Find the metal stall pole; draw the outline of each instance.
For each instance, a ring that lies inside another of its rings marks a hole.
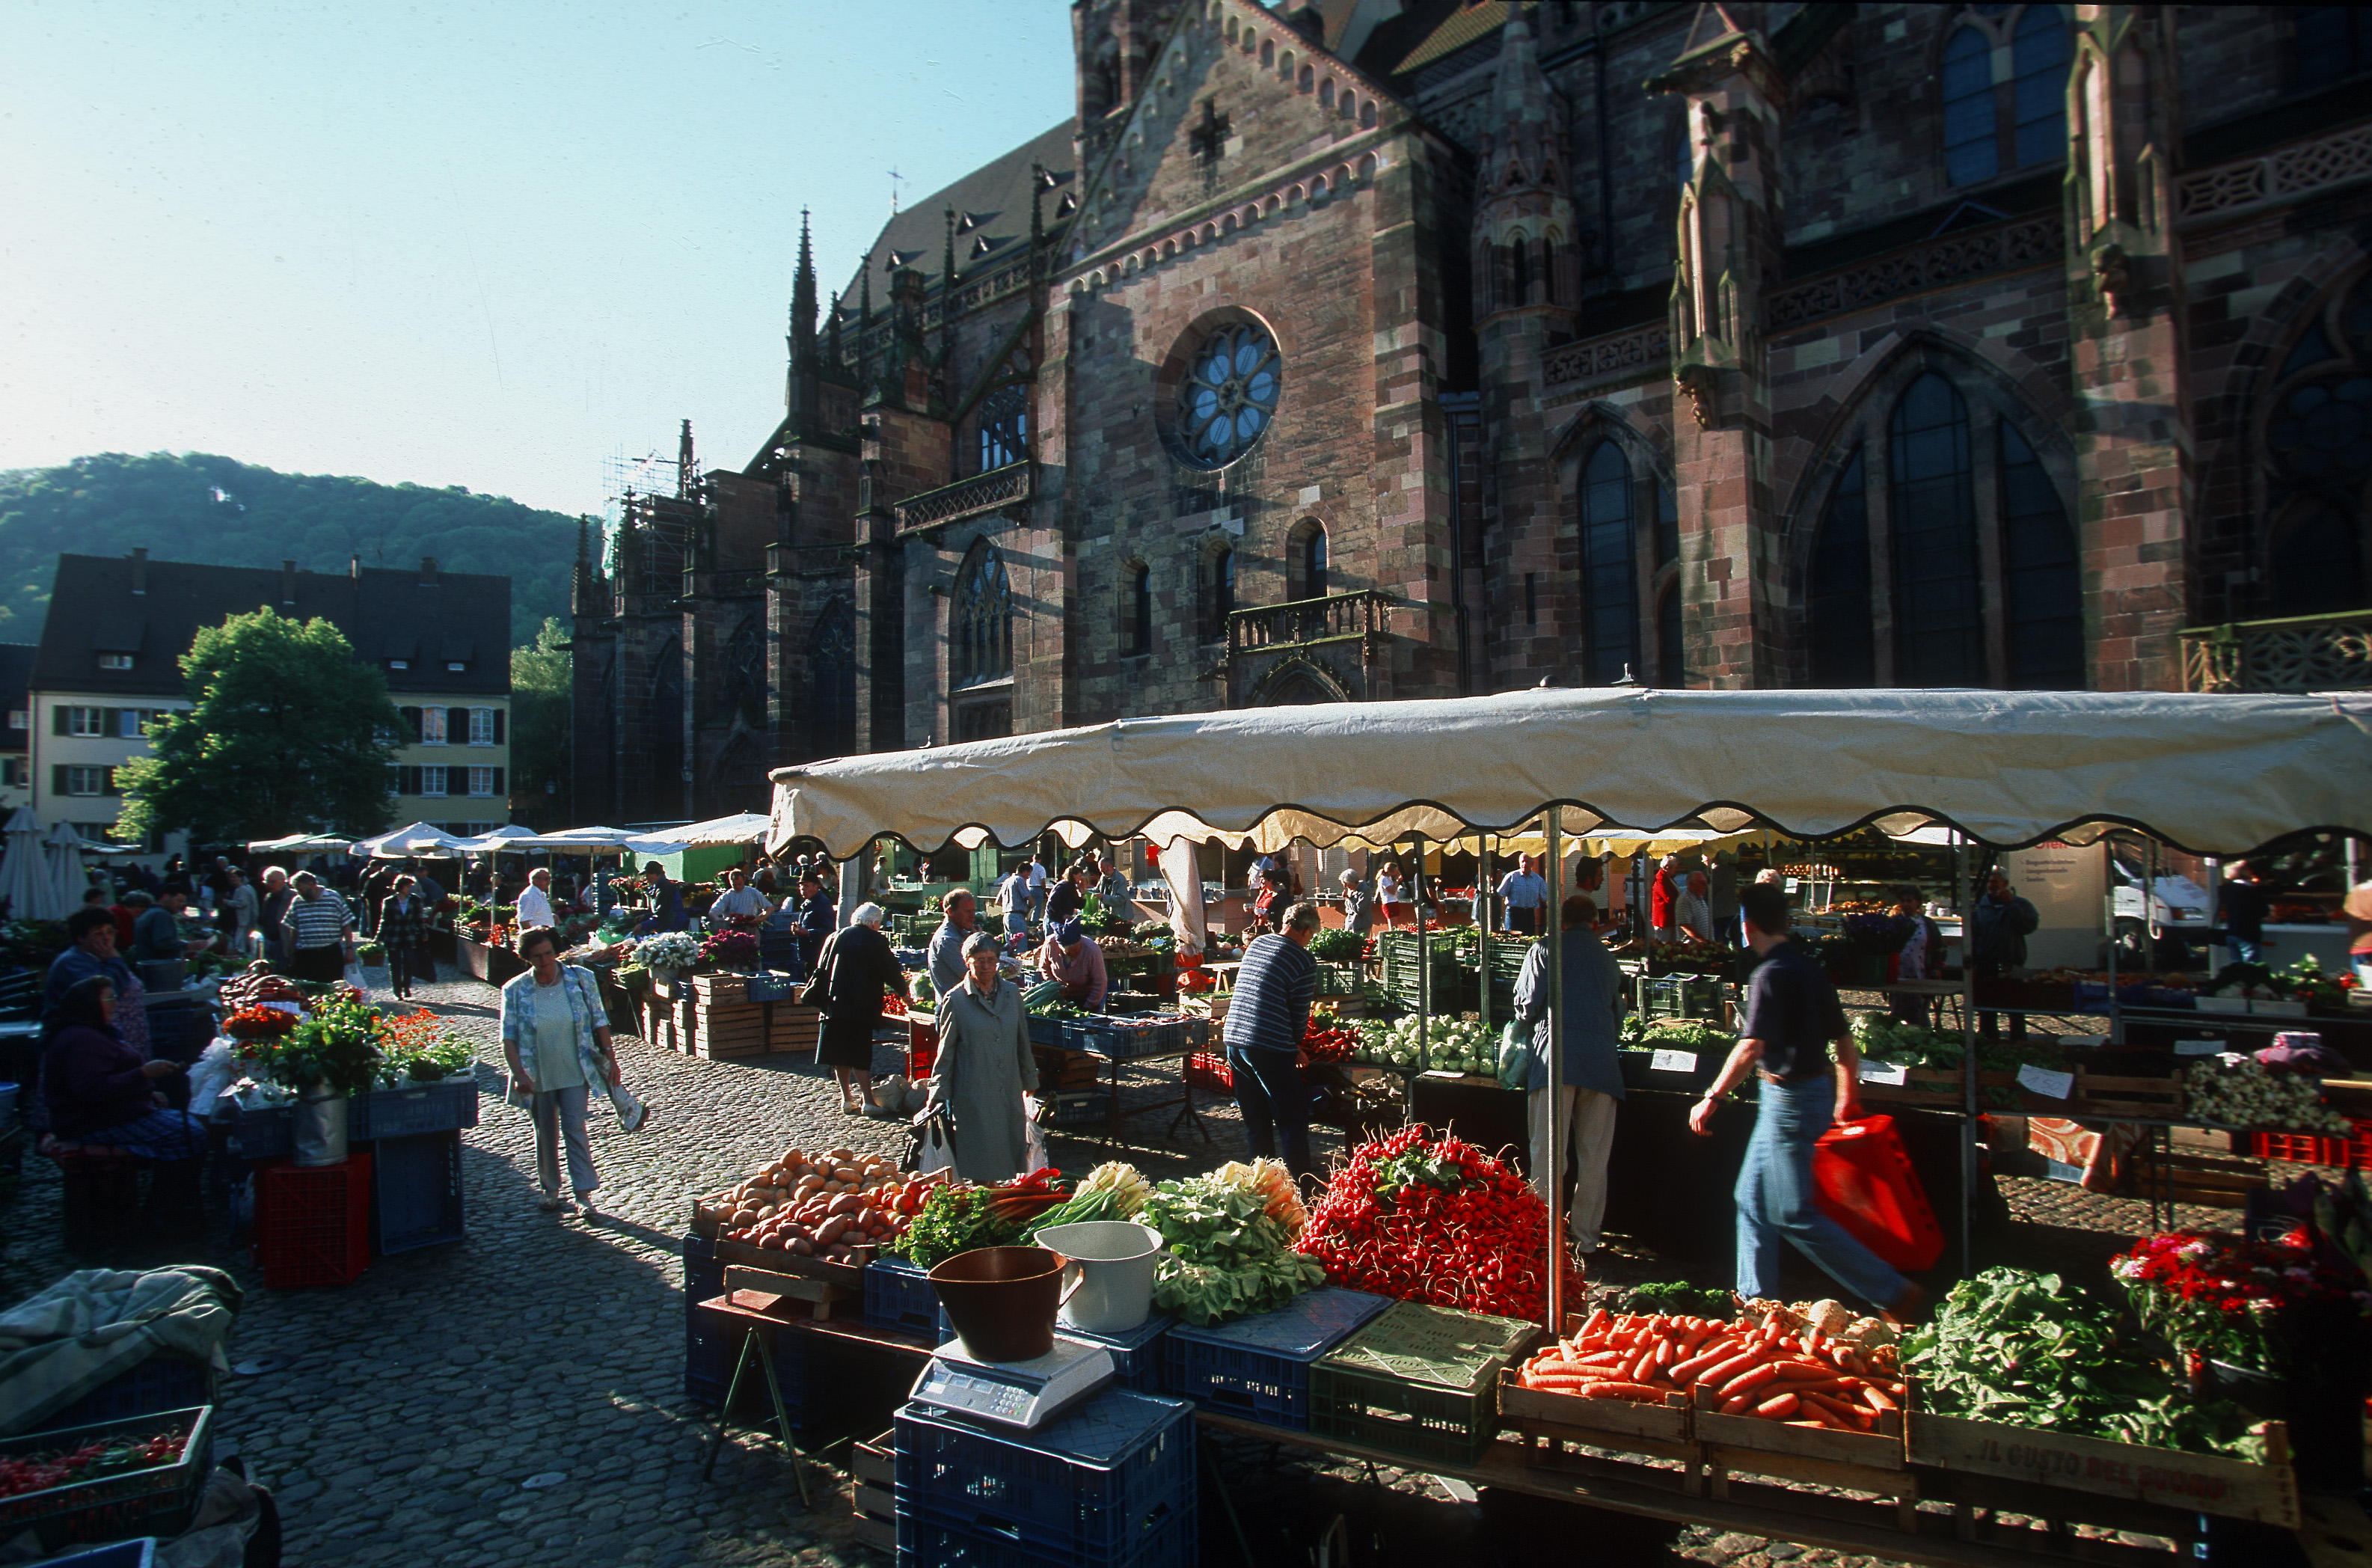
[[[1954,831],[1955,900],[1962,917],[1962,1006],[1964,1057],[1964,1115],[1961,1133],[1960,1251],[1963,1277],[1974,1274],[1972,1237],[1973,1190],[1978,1169],[1975,1143],[1978,1126],[1978,1029],[1972,959],[1974,929],[1972,846],[1968,838]]]
[[[1548,1149],[1545,1183],[1548,1272],[1548,1326],[1552,1334],[1562,1335],[1564,1318],[1563,1260],[1564,1241],[1564,1202],[1562,1179],[1566,1123],[1562,1104],[1562,1026],[1564,981],[1562,947],[1563,858],[1555,807],[1550,807],[1543,816],[1549,889],[1546,931],[1546,968],[1549,982],[1548,1046]]]
[[[1492,840],[1489,836],[1478,836],[1476,905],[1480,909],[1478,954],[1479,1013],[1482,1039],[1487,1044],[1491,1038],[1491,925],[1492,909],[1489,888],[1489,849]]]
[[[1423,835],[1413,835],[1412,841],[1413,847],[1413,867],[1411,876],[1413,890],[1412,906],[1415,912],[1416,929],[1417,993],[1420,1049],[1418,1069],[1420,1073],[1430,1070],[1430,1005],[1429,945],[1424,912],[1424,865],[1425,841]]]

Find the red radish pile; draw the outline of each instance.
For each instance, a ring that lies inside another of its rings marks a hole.
[[[1296,1246],[1324,1265],[1330,1283],[1357,1290],[1466,1310],[1545,1322],[1547,1315],[1546,1206],[1506,1163],[1449,1136],[1435,1140],[1430,1128],[1412,1124],[1360,1147],[1336,1173]],[[1567,1264],[1566,1289],[1570,1299],[1581,1299],[1583,1281]]]
[[[1901,1409],[1905,1388],[1898,1374],[1894,1346],[1826,1336],[1815,1324],[1793,1325],[1785,1310],[1732,1322],[1681,1316],[1613,1316],[1601,1309],[1593,1313],[1577,1333],[1534,1355],[1520,1368],[1520,1380],[1529,1388],[1587,1398],[1662,1404],[1668,1395],[1702,1386],[1711,1391],[1708,1409],[1847,1432],[1869,1432],[1883,1412]]]

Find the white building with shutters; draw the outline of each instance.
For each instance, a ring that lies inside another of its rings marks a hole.
[[[179,662],[201,628],[262,607],[302,620],[325,618],[340,628],[361,657],[379,667],[408,726],[390,769],[391,825],[425,819],[456,833],[483,832],[508,822],[510,582],[506,576],[442,573],[427,559],[417,573],[354,566],[345,575],[302,572],[286,561],[279,571],[151,560],[143,549],[124,557],[59,556],[54,589],[25,700],[29,752],[24,771],[33,807],[46,824],[69,820],[87,838],[104,842],[121,811],[117,769],[148,752],[147,729],[157,713],[191,706]],[[172,853],[182,845],[160,842],[143,846],[148,853]]]

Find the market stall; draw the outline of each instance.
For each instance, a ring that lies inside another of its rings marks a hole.
[[[883,833],[926,851],[951,842],[1019,843],[1051,830],[1068,842],[1140,834],[1164,845],[1215,838],[1275,850],[1297,839],[1321,845],[1537,831],[1561,880],[1564,845],[1610,824],[1681,825],[1715,833],[1761,829],[1811,839],[1871,823],[1891,831],[1941,825],[1991,847],[2083,837],[2122,823],[2197,854],[2235,854],[2305,827],[2366,833],[2372,812],[2359,786],[2372,759],[2366,704],[2322,699],[2140,693],[1536,691],[1459,702],[1362,704],[1157,718],[778,772],[772,842],[811,837],[843,856]],[[1680,1504],[1596,1489],[1595,1501],[1690,1517],[1725,1516],[1761,1484],[1732,1486],[1732,1474],[1817,1481],[1889,1497],[1894,1536],[1882,1555],[1936,1561],[1983,1561],[1966,1547],[2001,1502],[1980,1484],[1981,1468],[1939,1453],[1953,1515],[1919,1512],[1914,1435],[1872,1401],[1821,1407],[1733,1404],[1749,1390],[1645,1376],[1639,1365],[1614,1398],[1566,1393],[1557,1419],[1517,1423],[1503,1400],[1484,1423],[1526,1425],[1527,1458],[1487,1444],[1473,1473],[1535,1469],[1576,1441],[1637,1454],[1686,1477]],[[2204,1480],[2205,1463],[2151,1454],[2158,1475],[2181,1477],[2192,1525],[2138,1481],[2122,1493],[2158,1533],[2195,1536],[2198,1488],[2249,1498],[2247,1516],[2292,1528],[2301,1521],[2277,1434],[2257,1433],[2250,1472]],[[1544,1320],[1568,1336],[1559,1353],[1576,1364],[1641,1350],[1642,1325],[1625,1322],[1623,1344],[1590,1345],[1604,1327],[1569,1321],[1563,1275],[1543,1266]],[[2099,1519],[2116,1507],[2034,1493],[2057,1478],[2021,1472],[2018,1512]],[[1804,1378],[1861,1376],[1818,1356],[1819,1323],[1777,1328],[1765,1309],[1750,1333],[1803,1338]],[[1783,1537],[1878,1551],[1865,1535],[1831,1532],[1791,1501]],[[1964,1035],[1958,1114],[1973,1124],[1980,1082],[1972,1040]],[[1334,1452],[1408,1450],[1310,1432]],[[2032,1446],[2033,1430],[2009,1422],[1983,1440]],[[1537,1255],[1563,1227],[1550,1206]],[[1719,1328],[1709,1317],[1685,1326],[1701,1342]],[[1559,965],[1551,962],[1551,1015],[1561,1008]],[[1964,1032],[1978,1012],[1964,993]]]

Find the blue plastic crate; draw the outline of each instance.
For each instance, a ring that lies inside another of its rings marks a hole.
[[[751,974],[747,982],[746,996],[748,1001],[755,1003],[779,1003],[791,1001],[804,981],[799,974],[769,971]]]
[[[64,1556],[42,1559],[37,1568],[151,1568],[155,1561],[156,1537],[145,1537],[138,1539],[120,1541]]]
[[[1029,1039],[1034,1045],[1067,1049],[1081,1049],[1069,1043],[1065,1039],[1067,1020],[1064,1018],[1031,1015],[1027,1021]]]
[[[740,1327],[715,1313],[702,1311],[698,1303],[725,1294],[720,1264],[715,1286],[696,1296],[687,1293],[687,1342],[685,1390],[689,1397],[715,1407],[723,1405],[740,1352]],[[753,1327],[750,1331],[768,1335],[773,1347],[776,1377],[785,1408],[795,1423],[799,1421],[805,1395],[806,1336],[768,1327]],[[762,1392],[762,1364],[753,1363],[751,1374],[744,1380],[740,1411],[761,1412],[771,1421],[772,1408]]]
[[[293,1149],[294,1108],[283,1106],[263,1109],[241,1108],[235,1130],[241,1156],[250,1161],[267,1161],[285,1157]]]
[[[1155,1312],[1137,1329],[1115,1336],[1093,1333],[1058,1323],[1057,1332],[1066,1337],[1106,1347],[1113,1357],[1120,1385],[1145,1393],[1160,1393],[1163,1366],[1163,1338],[1176,1322],[1168,1314]]]
[[[461,1239],[465,1234],[459,1132],[448,1131],[375,1140],[371,1219],[375,1252],[383,1257]]]
[[[1099,1127],[1109,1125],[1112,1095],[1109,1090],[1057,1095],[1051,1125],[1057,1127]]]
[[[1049,1557],[1004,1537],[971,1534],[901,1515],[896,1521],[898,1568],[1044,1568],[1065,1560]],[[1192,1568],[1198,1561],[1197,1521],[1190,1516],[1178,1527],[1158,1531],[1134,1554],[1118,1560],[1096,1560],[1088,1568]]]
[[[48,1431],[119,1421],[214,1403],[218,1381],[216,1371],[205,1363],[159,1352],[43,1421],[33,1431]]]
[[[1168,1393],[1219,1411],[1295,1430],[1308,1429],[1308,1367],[1318,1357],[1389,1306],[1389,1297],[1329,1286],[1299,1296],[1285,1308],[1207,1328],[1174,1325],[1166,1337],[1164,1388]]]
[[[926,1270],[902,1258],[877,1258],[867,1264],[863,1273],[864,1296],[863,1319],[869,1325],[928,1336],[936,1333],[941,1312],[936,1290],[928,1282]]]
[[[910,1403],[894,1418],[898,1516],[995,1549],[1022,1552],[1041,1562],[1084,1568],[1131,1562],[1159,1538],[1192,1531],[1195,1516],[1195,1461],[1192,1407],[1183,1401],[1122,1389],[1107,1389],[1048,1426],[1027,1434],[983,1425]]]
[[[479,1126],[478,1088],[473,1075],[462,1075],[431,1083],[373,1092],[350,1100],[349,1138],[355,1140],[377,1140],[452,1131]]]

